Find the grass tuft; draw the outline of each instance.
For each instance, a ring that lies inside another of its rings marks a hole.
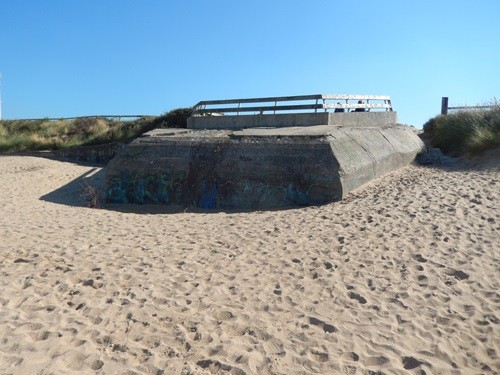
[[[87,207],[92,208],[102,208],[100,199],[99,190],[96,186],[90,185],[88,183],[84,183],[83,191],[82,195],[85,199],[86,201]]]
[[[425,136],[430,139],[433,147],[438,147],[444,152],[451,155],[456,156],[464,154],[477,154],[496,147],[500,145],[500,104],[493,102],[491,109],[466,109],[447,115],[440,115],[429,120],[423,127]]]
[[[168,127],[187,127],[187,119],[192,113],[191,108],[181,108],[170,111],[160,116],[153,116],[143,117],[133,121],[119,121],[98,117],[83,117],[72,120],[60,120],[52,121],[48,119],[32,120],[8,120],[0,121],[0,152],[25,151],[65,149],[73,147],[102,144],[114,142],[125,142],[155,128]]]

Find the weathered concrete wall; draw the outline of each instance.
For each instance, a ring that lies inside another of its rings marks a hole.
[[[115,142],[116,143],[100,144],[102,145],[84,146],[57,150],[32,152],[31,154],[36,156],[54,159],[65,159],[76,162],[84,162],[100,164],[107,164],[117,154],[119,147],[124,147],[123,143]]]
[[[424,146],[422,142],[411,129],[402,126],[377,129],[369,128],[344,128],[330,134],[329,138],[333,153],[339,164],[339,173],[344,192],[349,192],[365,183],[408,164],[413,161],[416,155],[423,150]]]
[[[328,125],[346,126],[355,127],[385,127],[391,125],[396,125],[398,122],[397,112],[393,111],[388,111],[386,112],[356,112],[334,113],[328,113]]]
[[[207,208],[257,209],[320,204],[341,199],[349,192],[374,178],[408,164],[423,147],[422,141],[409,129],[401,126],[360,128],[325,126],[316,126],[307,128],[251,129],[240,131],[192,131],[163,134],[157,131],[150,136],[141,137],[119,152],[106,168],[107,196],[110,202],[158,203]]]
[[[379,127],[397,124],[397,113],[392,111],[385,112],[356,112],[334,113],[321,112],[317,113],[277,114],[254,115],[206,116],[192,117],[188,119],[188,129],[240,129],[260,127],[270,127],[274,128],[281,127],[311,126],[320,125],[357,126],[367,127],[368,126]]]

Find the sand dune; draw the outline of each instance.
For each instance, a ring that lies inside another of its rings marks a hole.
[[[5,374],[320,374],[473,374],[500,372],[499,286],[500,212],[500,160],[497,155],[444,167],[409,166],[359,188],[344,201],[323,206],[276,211],[242,212],[208,212],[174,210],[163,207],[120,205],[96,209],[85,207],[84,187],[102,184],[103,173],[100,168],[26,156],[0,156],[0,373]]]

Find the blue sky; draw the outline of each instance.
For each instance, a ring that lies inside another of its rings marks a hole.
[[[500,96],[500,0],[418,0],[370,0],[347,1],[325,0],[188,0],[0,0],[0,64],[3,119],[77,116],[97,114],[160,114],[174,108],[191,106],[201,100],[326,93],[331,94],[369,94],[390,95],[401,122],[421,127],[429,118],[439,113],[441,96],[449,96],[451,104],[477,104]]]

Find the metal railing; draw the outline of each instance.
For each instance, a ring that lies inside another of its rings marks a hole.
[[[321,110],[327,111],[332,109],[336,112],[344,112],[349,110],[360,111],[369,111],[373,109],[380,110],[393,111],[390,96],[362,95],[344,95],[317,94],[313,95],[291,96],[236,99],[199,101],[194,107],[193,116],[218,115],[229,113],[236,113],[237,116],[241,113],[250,112],[262,114],[265,112],[290,111],[295,111],[314,110],[314,112]],[[277,105],[284,102],[303,102],[299,104],[291,104]],[[328,101],[337,101],[337,103],[332,104]],[[247,105],[253,103],[259,103],[259,105]]]
[[[484,105],[466,106],[468,105],[462,106],[452,106],[451,108],[448,104],[449,98],[447,97],[442,97],[441,108],[441,114],[443,115],[447,115],[449,110],[457,110],[478,109],[487,109],[492,108],[495,106],[493,105]]]

